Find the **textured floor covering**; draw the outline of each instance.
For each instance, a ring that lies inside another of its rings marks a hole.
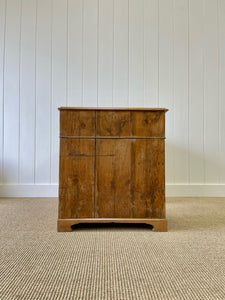
[[[225,198],[173,198],[167,199],[167,215],[169,232],[163,233],[155,233],[146,228],[131,228],[126,226],[99,228],[84,228],[71,233],[56,233],[57,207],[57,199],[34,199],[0,199],[0,300],[29,299],[64,299],[166,299],[205,299],[225,299]]]

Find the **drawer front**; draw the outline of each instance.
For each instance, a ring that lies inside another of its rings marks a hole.
[[[60,113],[60,136],[95,136],[95,111],[90,111],[62,110]]]
[[[130,136],[131,132],[130,113],[129,111],[96,111],[96,136],[100,136],[113,137],[117,136],[119,137]]]
[[[161,111],[106,111],[102,110],[98,111],[92,110],[84,111],[86,110],[62,110],[60,113],[60,136],[70,136],[77,137],[75,136],[92,137],[96,136],[103,137],[152,137],[165,138],[165,112]]]
[[[84,139],[62,138],[60,140],[60,165],[59,188],[59,218],[89,218],[94,217],[94,176],[95,154],[95,144],[94,139]]]
[[[133,111],[132,113],[131,111],[132,117],[131,116],[132,122],[132,136],[147,137],[164,137],[165,135],[165,113],[160,111]]]
[[[164,138],[165,134],[165,111],[96,111],[96,136],[115,137],[132,137],[136,138],[141,137],[153,137]]]

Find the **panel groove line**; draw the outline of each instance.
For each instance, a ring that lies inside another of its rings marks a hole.
[[[35,69],[36,35],[36,10],[37,12],[36,0],[23,0],[22,3],[21,37],[20,74],[20,138],[19,173],[20,183],[26,184],[27,183],[34,183],[34,174],[35,170],[34,166],[35,148],[35,142],[33,137],[35,137]]]
[[[19,69],[20,63],[20,41],[21,1],[7,0],[6,21],[5,44],[4,81],[4,151],[4,158],[3,156],[4,164],[2,180],[5,183],[18,183],[19,179],[18,176],[19,162],[18,158],[19,146],[19,92],[20,71]]]
[[[220,165],[219,156],[219,129],[218,125],[219,105],[218,76],[218,36],[217,29],[218,31],[217,22],[218,18],[217,1],[213,2],[209,0],[204,1],[205,10],[204,21],[205,26],[204,30],[205,34],[204,42],[205,56],[205,63],[204,74],[205,80],[204,84],[205,92],[205,99],[204,116],[205,120],[204,124],[205,136],[205,177],[206,183],[215,183],[219,182],[219,174],[218,170]]]
[[[97,148],[96,150],[97,145],[96,138],[96,122],[97,122],[96,118],[97,120],[96,115],[96,111],[95,111],[94,132],[94,144],[95,142],[94,149],[94,219],[96,216],[96,211],[97,213],[96,204],[96,154]]]
[[[37,125],[36,127],[37,121],[37,34],[38,26],[37,28],[38,16],[38,0],[36,0],[36,6],[35,23],[35,88],[35,98],[34,102],[35,102],[34,106],[35,114],[34,119],[35,117],[34,124],[35,127],[34,132],[34,170],[33,174],[34,180],[34,184],[36,184],[36,152],[37,134]]]
[[[53,2],[52,35],[52,51],[51,55],[52,59],[52,80],[51,84],[52,86],[51,109],[51,169],[51,182],[56,183],[58,182],[58,172],[59,166],[58,162],[59,148],[59,141],[58,137],[59,129],[59,116],[57,108],[62,105],[66,105],[67,101],[67,94],[68,87],[67,76],[68,70],[67,66],[68,56],[68,24],[68,14],[67,16],[68,9],[68,5],[67,1],[55,0]]]
[[[68,29],[68,45],[67,53],[68,57],[67,68],[67,74],[68,78],[67,85],[67,96],[68,98],[67,105],[72,106],[83,106],[83,95],[84,67],[83,69],[84,63],[84,0],[78,0],[76,1],[72,0],[68,0],[68,13],[67,17]]]
[[[189,116],[190,112],[190,96],[189,92],[190,88],[189,80],[190,74],[190,50],[189,52],[190,47],[189,43],[190,39],[189,35],[190,21],[190,0],[188,0],[187,7],[187,47],[187,95],[187,110],[188,108],[187,117],[187,124],[188,122],[187,129],[187,151],[188,159],[187,157],[188,163],[187,161],[188,175],[188,182],[190,185],[190,135],[189,131],[190,125],[189,126],[190,118]]]
[[[189,103],[188,107],[189,111],[189,162],[190,184],[195,183],[204,182],[204,119],[204,68],[203,45],[203,13],[202,0],[190,0],[189,11]]]
[[[167,181],[174,184],[175,176],[174,168],[175,166],[175,157],[174,153],[175,147],[175,121],[174,123],[175,115],[174,90],[174,24],[174,0],[159,0],[158,3],[158,47],[159,64],[158,67],[158,98],[159,96],[158,107],[162,106],[169,108],[169,112],[166,119],[166,134],[167,138],[166,153],[166,163],[167,161],[166,175]]]
[[[36,164],[35,177],[36,183],[49,183],[51,174],[50,166],[51,162],[51,154],[50,150],[51,136],[50,128],[52,87],[52,40],[51,42],[52,34],[52,16],[53,18],[52,4],[52,0],[38,0],[37,23],[37,42],[36,57],[37,61],[36,78]]]
[[[51,70],[50,79],[50,90],[51,88],[50,95],[50,100],[49,98],[50,106],[50,114],[49,118],[50,124],[49,123],[50,131],[50,143],[49,147],[50,155],[50,161],[49,170],[50,168],[49,181],[51,184],[52,180],[52,172],[51,174],[52,166],[52,144],[52,128],[53,128],[52,124],[52,120],[53,102],[53,27],[54,9],[54,5],[52,0],[51,1],[51,22],[50,26],[51,34],[50,40],[51,46],[51,61],[50,65]]]
[[[0,182],[4,181],[3,180],[4,160],[4,97],[5,93],[4,88],[5,82],[4,78],[5,68],[5,50],[6,30],[6,21],[7,1],[5,0],[1,0],[0,3],[0,108],[1,106],[0,115],[0,139],[1,143],[0,150],[0,158],[1,156],[0,163]]]
[[[21,138],[21,46],[22,28],[22,0],[20,0],[20,9],[19,32],[19,79],[18,86],[19,84],[18,98],[19,104],[18,115],[18,142],[19,140],[18,147],[18,183],[22,182],[21,181],[20,174],[20,156]]]
[[[219,126],[220,130],[219,132],[220,138],[220,182],[221,183],[225,182],[225,155],[224,157],[225,149],[225,138],[223,133],[225,132],[225,117],[224,119],[225,111],[225,38],[224,40],[225,32],[225,3],[223,0],[219,0],[218,7],[219,12],[218,15],[218,20],[219,32],[218,30],[219,38],[219,61],[220,59],[219,68],[219,96],[220,110],[219,108],[220,114],[220,122]]]

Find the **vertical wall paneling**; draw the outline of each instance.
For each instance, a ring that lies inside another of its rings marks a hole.
[[[129,0],[114,0],[114,50],[113,48],[114,54],[114,59],[113,64],[114,62],[113,81],[113,106],[118,107],[128,107],[129,104],[128,99],[128,82],[129,78],[128,73],[129,69],[128,65],[129,57],[129,53],[128,49],[129,45],[129,34],[128,36],[129,18],[128,14],[129,12]]]
[[[188,50],[188,0],[174,0],[174,45],[176,45],[173,50],[174,52],[174,126],[177,130],[174,130],[174,139],[173,141],[175,146],[173,151],[176,159],[174,161],[174,178],[176,183],[189,182],[188,140],[188,62],[189,64]]]
[[[34,0],[0,0],[0,196],[21,195],[25,190],[27,196],[33,195],[33,190],[46,196],[56,190],[58,179],[59,131],[59,114],[57,108],[61,106],[165,107],[170,110],[166,115],[166,181],[169,195],[224,195],[225,185],[225,46],[225,0]]]
[[[98,79],[98,33],[99,11],[99,0],[84,0],[83,33],[83,105],[86,106],[94,107],[98,105]]]
[[[218,25],[219,33],[218,31],[219,45],[219,80],[219,113],[220,111],[219,120],[219,132],[220,144],[219,142],[220,147],[219,152],[220,150],[220,184],[225,183],[225,128],[225,75],[225,1],[223,0],[219,0],[218,3]]]
[[[159,70],[158,68],[159,76],[159,100],[157,106],[162,107],[166,107],[170,110],[166,115],[166,135],[167,139],[166,148],[166,181],[170,183],[174,183],[174,149],[175,147],[173,139],[174,127],[174,99],[173,62],[174,48],[173,37],[174,31],[173,16],[174,12],[173,7],[173,0],[159,0],[159,53]]]
[[[144,13],[144,1],[142,0],[138,1],[134,0],[130,0],[129,3],[129,107],[140,107],[144,106],[144,55],[143,57],[144,49],[144,17],[143,19]]]
[[[189,161],[190,179],[190,183],[195,183],[204,182],[204,141],[203,137],[204,129],[204,98],[203,87],[204,77],[203,70],[204,72],[203,49],[203,20],[203,0],[190,0],[189,11],[189,123]]]
[[[68,5],[67,1],[55,0],[53,2],[52,29],[52,91],[51,114],[52,118],[51,129],[51,182],[56,183],[58,182],[58,172],[59,168],[58,164],[59,150],[59,114],[58,107],[62,106],[66,106],[67,99],[67,41],[68,37],[67,33],[67,11]]]
[[[4,137],[4,88],[4,71],[5,51],[5,31],[6,11],[6,0],[0,0],[0,184],[3,180],[3,157]]]
[[[21,44],[20,67],[20,138],[19,145],[20,143],[19,160],[19,179],[20,183],[34,183],[34,154],[35,144],[34,140],[35,130],[35,65],[36,21],[36,0],[22,0],[21,36]]]
[[[84,4],[83,0],[68,0],[68,88],[68,98],[67,105],[70,106],[78,106],[78,107],[83,105],[83,8]]]
[[[98,70],[98,104],[101,108],[101,106],[111,106],[112,108],[113,103],[112,99],[113,95],[113,68],[114,32],[114,0],[99,0],[99,33],[98,62],[99,67]]]
[[[204,29],[204,142],[205,164],[205,183],[215,183],[219,181],[219,164],[218,160],[219,154],[219,124],[218,120],[219,116],[218,85],[218,24],[217,20],[218,14],[217,5],[217,1],[206,0],[204,9],[204,18],[205,16],[204,24],[205,28]]]
[[[51,126],[51,109],[52,89],[51,85],[52,81],[51,42],[52,44],[52,0],[37,0],[37,27],[36,50],[36,148],[35,159],[36,157],[35,166],[35,183],[50,183],[50,166],[51,160],[50,156]]]
[[[144,0],[144,58],[143,56],[144,62],[144,106],[149,107],[157,107],[158,101],[158,41],[158,0]]]
[[[7,0],[6,20],[5,53],[4,87],[4,156],[3,183],[18,183],[19,155],[19,104],[20,100],[19,97],[20,91],[19,92],[20,55],[20,35],[21,1],[13,0]]]

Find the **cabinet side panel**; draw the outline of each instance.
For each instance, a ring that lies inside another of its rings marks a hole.
[[[97,139],[96,156],[96,213],[98,218],[127,218],[131,217],[130,177],[131,172],[130,163],[130,149],[131,141],[127,139],[104,140]]]
[[[60,143],[60,168],[59,191],[59,218],[89,218],[94,217],[94,163],[95,143],[93,139],[77,139],[61,138]]]
[[[95,134],[95,111],[90,111],[62,110],[60,113],[60,135],[63,136],[94,136]]]
[[[165,189],[164,164],[164,140],[153,139],[153,140],[145,139],[147,140],[133,140],[132,143],[132,152],[131,150],[132,162],[131,182],[132,188],[132,208],[133,206],[132,214],[134,218],[165,218],[165,195],[164,197]]]

